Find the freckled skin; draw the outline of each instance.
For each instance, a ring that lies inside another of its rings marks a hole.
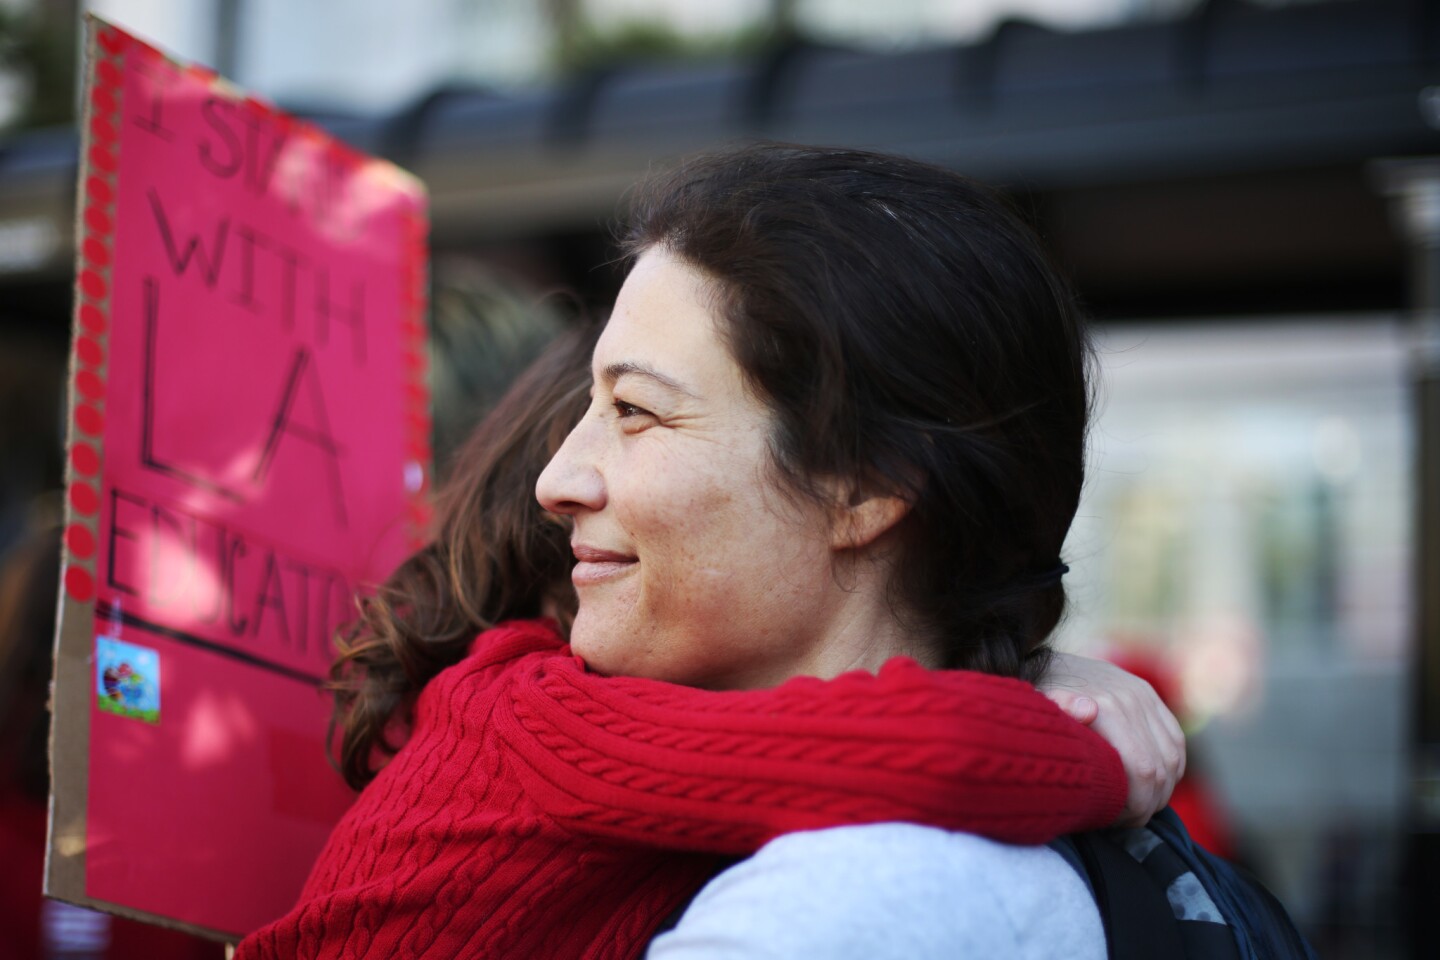
[[[825,509],[786,497],[777,484],[769,460],[770,413],[745,387],[741,371],[718,336],[707,276],[661,249],[642,254],[620,292],[610,322],[594,350],[594,401],[538,481],[537,496],[546,509],[574,517],[574,543],[603,552],[616,562],[578,563],[575,579],[581,605],[570,637],[575,651],[600,673],[642,676],[717,689],[766,687],[798,674],[828,676],[856,667],[874,668],[894,653],[909,652],[884,596],[885,562],[855,563],[854,550],[838,555]],[[845,561],[845,577],[836,577],[838,560]]]

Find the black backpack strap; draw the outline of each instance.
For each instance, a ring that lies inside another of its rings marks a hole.
[[[1069,836],[1093,893],[1105,932],[1108,960],[1150,960],[1154,958],[1184,958],[1187,954],[1172,908],[1163,889],[1125,849],[1105,835],[1094,832]]]
[[[1299,931],[1283,906],[1257,879],[1244,870],[1208,852],[1193,841],[1183,823],[1172,809],[1166,808],[1154,817],[1148,827],[1181,860],[1207,892],[1231,928],[1237,947],[1235,955],[1242,958],[1295,958],[1299,960],[1316,960],[1316,953]],[[1190,924],[1190,928],[1198,929],[1208,925]]]

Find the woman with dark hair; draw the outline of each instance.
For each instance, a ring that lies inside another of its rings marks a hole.
[[[1036,903],[1080,918],[1060,931],[1085,948],[1100,930],[1075,875],[1065,884],[1044,850],[969,845],[958,829],[1023,844],[1115,820],[1126,800],[1126,777],[1113,750],[1022,682],[1045,672],[1044,641],[1064,608],[1059,553],[1082,479],[1088,349],[1080,317],[1031,237],[981,189],[945,171],[871,154],[762,146],[698,160],[643,191],[629,247],[635,262],[585,375],[583,341],[563,342],[529,371],[476,433],[444,503],[436,542],[410,559],[367,606],[336,667],[346,777],[366,788],[323,852],[294,911],[242,944],[239,956],[638,956],[663,921],[712,878],[678,928],[654,948],[690,954],[789,952],[773,943],[781,917],[825,956],[855,930],[890,937],[875,895],[898,875],[944,886],[958,864],[982,863],[1033,891],[1028,915],[1007,901],[990,912],[1036,919]],[[1100,718],[1130,760],[1130,815],[1142,818],[1161,804],[1181,763],[1173,722],[1117,675],[1068,659],[1063,669],[1099,679]],[[801,864],[860,881],[823,915],[824,938],[788,910],[799,891],[785,864],[798,841]],[[514,616],[565,615],[574,599],[553,589],[567,571],[580,596],[567,648],[549,620],[491,625]],[[548,520],[514,493],[559,446],[536,488]],[[950,853],[901,870],[888,850],[909,855],[930,847]],[[953,930],[924,927],[921,938],[953,952]]]
[[[830,677],[908,657],[926,666],[1038,679],[1065,602],[1060,552],[1079,501],[1084,475],[1091,355],[1085,323],[1071,293],[1030,232],[985,189],[948,171],[892,157],[849,151],[762,146],[694,161],[641,193],[627,245],[635,262],[594,354],[594,402],[538,482],[541,504],[573,519],[579,609],[569,639],[592,670],[714,689],[763,689],[796,676]],[[1083,886],[1057,855],[884,826],[787,837],[714,883],[658,956],[754,955],[786,943],[822,955],[907,956],[921,943],[971,943],[987,955],[1103,952],[1103,937]],[[897,856],[914,884],[891,884]],[[997,871],[1012,866],[1025,882],[1001,884]]]

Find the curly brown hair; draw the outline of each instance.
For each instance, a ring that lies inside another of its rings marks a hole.
[[[460,661],[477,633],[507,619],[552,616],[568,628],[577,604],[569,580],[571,557],[568,525],[543,511],[534,497],[536,479],[588,404],[589,364],[599,326],[585,323],[560,336],[515,382],[462,446],[438,500],[434,540],[407,558],[375,592],[358,600],[359,617],[337,636],[338,651],[326,687],[335,697],[327,742],[333,745],[339,732],[338,757],[331,757],[350,787],[364,787],[405,741],[420,690],[438,672]]]

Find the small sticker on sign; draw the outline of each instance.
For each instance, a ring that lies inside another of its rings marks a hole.
[[[155,650],[101,635],[96,638],[96,650],[97,706],[103,711],[158,724],[160,719],[160,666],[158,654]]]

